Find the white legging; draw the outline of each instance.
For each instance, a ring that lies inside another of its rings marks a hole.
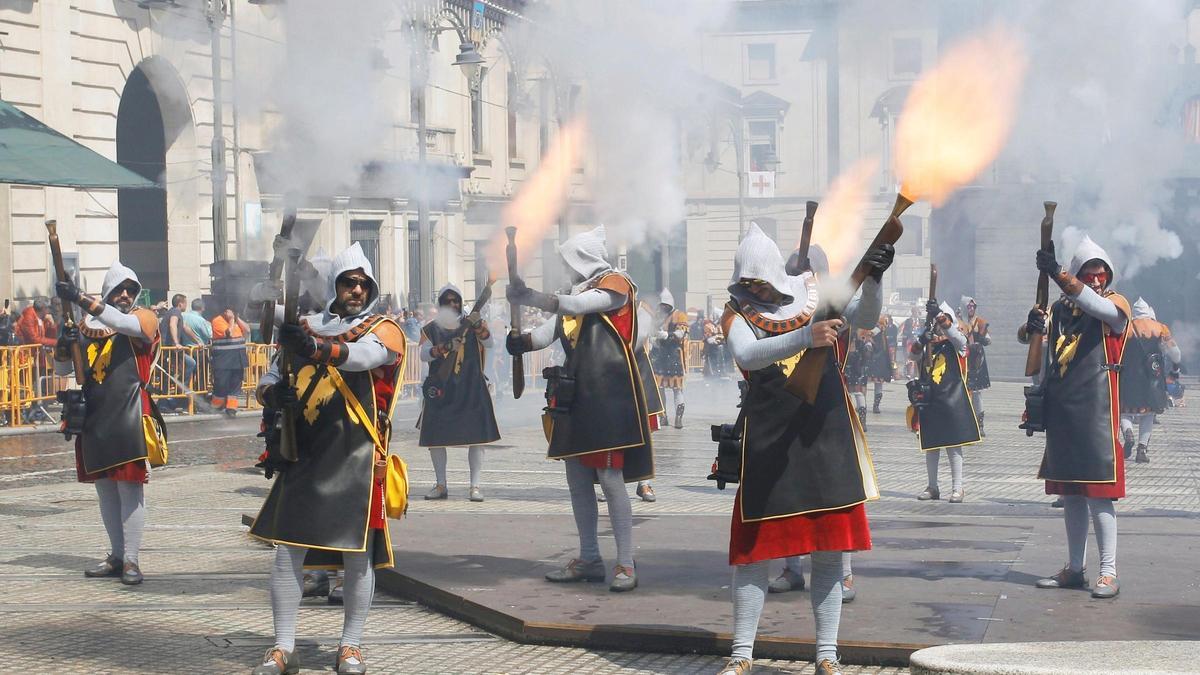
[[[614,538],[617,546],[618,563],[631,569],[634,565],[632,538],[632,507],[625,487],[622,469],[593,469],[582,464],[577,457],[564,460],[568,487],[570,492],[573,513],[579,535],[581,560],[590,561],[601,560],[598,538],[598,508],[593,482],[598,480],[605,496]]]
[[[682,388],[670,388],[672,394],[675,407],[670,410],[675,410],[679,406],[684,404],[684,393]],[[664,387],[660,389],[660,398],[664,406],[666,405],[666,391],[669,389]]]
[[[812,573],[809,585],[815,624],[816,658],[817,663],[824,659],[837,660],[837,638],[841,612],[843,568],[847,563],[842,559],[849,554],[841,552],[818,551],[811,553]],[[732,657],[752,659],[754,642],[767,591],[769,560],[735,566],[733,577],[734,628]]]
[[[1110,498],[1091,498],[1075,495],[1063,496],[1064,506],[1064,518],[1068,542],[1069,566],[1072,571],[1081,571],[1085,568],[1088,528],[1088,520],[1089,510],[1095,531],[1100,558],[1099,575],[1116,576],[1117,527],[1114,503]]]
[[[102,478],[95,481],[102,521],[110,541],[111,555],[125,562],[137,564],[144,526],[145,515],[144,502],[144,486],[142,482],[118,481],[107,478]]]
[[[442,486],[447,486],[447,447],[430,447],[429,452],[435,470],[436,484]],[[470,487],[479,487],[484,454],[484,447],[474,445],[469,447],[468,454],[468,461],[470,473]]]
[[[803,575],[803,556],[790,556],[785,559],[785,565],[786,569],[796,575]],[[845,552],[842,561],[842,579],[852,576],[852,552]]]
[[[1142,446],[1149,447],[1150,442],[1154,426],[1155,413],[1127,413],[1122,415],[1120,423],[1123,434],[1126,429],[1132,430],[1136,421],[1137,426],[1137,443]]]
[[[302,547],[279,544],[277,548],[270,580],[270,595],[273,613],[275,636],[275,647],[289,653],[294,651],[297,619],[303,588],[303,562],[308,549]],[[374,538],[368,534],[368,546],[365,552],[343,552],[345,569],[344,580],[344,620],[341,645],[356,646],[360,644],[365,622],[373,597],[375,577],[371,559]]]
[[[952,490],[957,491],[963,489],[963,446],[945,448],[951,470]],[[938,489],[938,473],[941,450],[936,450],[926,451],[925,456],[929,488],[934,490]]]

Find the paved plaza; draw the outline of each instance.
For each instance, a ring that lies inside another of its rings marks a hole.
[[[155,473],[147,492],[148,524],[141,559],[147,582],[129,589],[112,580],[85,580],[80,569],[106,551],[92,487],[74,483],[68,447],[54,434],[0,437],[0,575],[7,591],[0,600],[0,662],[37,663],[40,673],[243,673],[273,640],[266,586],[272,551],[246,536],[241,514],[257,510],[269,484],[250,467],[257,452],[257,420],[245,414],[237,419],[171,423],[173,466]],[[865,641],[863,630],[878,614],[904,610],[924,594],[921,623],[901,628],[927,643],[1011,640],[1032,626],[1050,640],[1064,624],[1086,633],[1086,622],[1061,621],[1066,614],[1120,626],[1134,637],[1194,638],[1200,592],[1193,565],[1200,548],[1200,421],[1190,409],[1169,411],[1156,431],[1149,464],[1128,466],[1129,498],[1119,502],[1121,598],[1107,604],[1071,593],[1040,595],[1028,587],[1034,575],[1053,572],[1066,556],[1059,513],[1034,478],[1042,441],[1014,429],[1021,404],[1019,385],[999,384],[986,394],[988,439],[966,454],[967,503],[917,502],[913,497],[925,486],[924,463],[903,423],[903,387],[889,384],[882,414],[868,416],[868,433],[884,498],[869,506],[877,550],[855,556],[859,598],[843,616],[843,636]],[[450,500],[428,503],[419,498],[433,483],[426,451],[415,447],[415,405],[403,404],[397,412],[394,448],[408,460],[413,482],[410,518],[393,526],[400,574],[432,550],[470,552],[480,541],[471,531],[487,529],[496,537],[525,541],[521,565],[545,570],[571,556],[570,506],[561,466],[544,460],[544,441],[536,424],[541,394],[531,391],[521,402],[503,401],[497,406],[505,439],[488,451],[483,504],[466,501],[466,452],[450,454]],[[597,650],[517,644],[380,590],[367,625],[365,644],[373,673],[713,673],[724,659],[710,655]],[[733,420],[734,386],[689,380],[687,426],[655,434],[658,503],[634,502],[635,535],[644,586],[624,598],[629,624],[652,623],[662,599],[654,564],[689,566],[685,551],[657,549],[654,535],[704,523],[707,549],[720,552],[727,537],[732,490],[719,491],[705,478],[716,447],[709,439],[709,424]],[[342,611],[307,599],[300,615],[300,655],[307,672],[331,671]],[[763,632],[801,635],[811,621],[806,593],[769,600]],[[955,614],[971,601],[955,596],[955,575],[962,570],[1003,590],[965,615]],[[703,601],[727,613],[729,569],[706,559],[715,572]],[[804,661],[757,662],[755,672],[806,673],[813,667]],[[616,600],[599,587],[580,590],[580,597],[601,614]],[[613,560],[614,546],[602,517],[602,551]],[[850,667],[849,673],[904,672],[886,667]],[[727,623],[715,614],[695,617],[694,625]],[[546,588],[531,577],[532,593]],[[963,547],[962,541],[991,542]]]

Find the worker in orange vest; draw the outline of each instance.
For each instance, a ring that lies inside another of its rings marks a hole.
[[[210,346],[210,361],[212,372],[212,404],[215,409],[231,417],[236,416],[242,391],[245,368],[249,365],[246,344],[250,329],[246,322],[239,318],[231,307],[225,307],[222,313],[212,319],[212,342]]]

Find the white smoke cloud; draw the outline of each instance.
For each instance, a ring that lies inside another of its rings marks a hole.
[[[592,152],[590,189],[597,217],[609,227],[611,239],[633,245],[647,237],[661,237],[685,218],[685,198],[680,159],[681,128],[707,112],[697,105],[699,62],[691,58],[704,33],[718,25],[733,4],[728,0],[608,0],[598,3],[561,0],[533,5],[528,22],[510,28],[510,44],[526,47],[522,58],[548,64],[559,81],[583,83],[580,112],[587,117]]]
[[[1161,260],[1177,258],[1184,251],[1179,237],[1161,217],[1172,210],[1167,182],[1184,163],[1182,135],[1177,112],[1170,109],[1178,67],[1168,45],[1183,45],[1183,3],[1177,0],[1130,5],[1119,0],[1040,0],[1007,4],[997,13],[1022,30],[1032,58],[1017,125],[1002,160],[1019,165],[1027,178],[1038,182],[1071,184],[1074,198],[1059,211],[1057,221],[1074,227],[1063,233],[1063,257],[1067,257],[1083,232],[1109,251],[1119,276],[1127,279]]]

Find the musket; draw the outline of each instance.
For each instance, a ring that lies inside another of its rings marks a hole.
[[[45,221],[53,261],[58,281],[71,281],[62,258],[61,245],[56,230],[56,220],[52,219]],[[71,353],[76,383],[82,386],[85,381],[84,362],[81,344],[77,341],[71,345]],[[63,303],[64,322],[64,328],[73,328],[75,324],[75,318],[74,303]]]
[[[298,248],[292,247],[287,250],[284,266],[285,289],[283,323],[297,326],[299,322],[299,298],[300,276],[299,264],[302,253]],[[298,410],[291,406],[284,406],[279,411],[279,430],[280,456],[285,460],[294,462],[298,460],[298,452],[296,438],[296,417]],[[295,377],[293,355],[286,347],[280,345],[278,356],[278,369],[281,386],[295,387]]]
[[[296,210],[289,207],[285,212],[280,231],[273,243],[274,252],[269,267],[268,278],[273,284],[281,279],[287,257],[292,246],[291,238],[296,219]],[[260,332],[263,343],[268,344],[272,343],[275,314],[275,302],[271,301],[264,304],[260,321]]]
[[[787,391],[809,403],[814,403],[826,362],[832,349],[831,347],[815,347],[805,351],[789,375],[785,385]],[[891,213],[868,248],[868,252],[873,248],[881,244],[895,244],[903,233],[903,226],[898,217],[914,202],[902,194],[898,193]],[[850,286],[849,299],[859,289],[869,274],[870,268],[865,259],[865,253],[852,272],[849,281]],[[838,305],[827,305],[813,317],[813,321],[825,320],[843,315],[849,302],[847,299]]]
[[[517,252],[515,239],[516,233],[516,227],[505,227],[507,240],[506,251],[506,259],[510,285],[520,282],[519,272],[517,264]],[[523,393],[524,387],[524,370],[523,355],[517,354],[512,357],[512,384],[514,399],[519,399]],[[510,335],[520,336],[521,332],[521,322],[520,305],[510,302]]]
[[[492,294],[492,289],[495,279],[490,277],[485,287],[478,297],[471,310],[467,316],[479,313],[489,300]],[[438,377],[444,382],[450,375],[456,358],[451,358],[449,354],[444,359],[438,370]],[[465,336],[469,326],[464,325],[458,329],[453,337],[457,338]],[[460,345],[459,349],[464,348]]]
[[[929,376],[932,359],[932,342],[927,342],[924,346],[922,358],[922,366],[921,377],[925,378]],[[931,263],[930,268],[929,293],[928,297],[932,300],[937,298],[937,290],[938,273],[937,266]],[[935,310],[933,313],[927,313],[925,330],[927,334],[931,334],[936,325],[937,317],[940,312]]]
[[[811,262],[808,255],[810,247],[815,215],[818,207],[818,202],[812,201],[806,201],[806,215],[802,227],[802,234],[799,246],[787,262],[785,272],[792,277],[812,269]]]
[[[1025,371],[1026,376],[1033,376],[1041,372],[1043,357],[1043,341],[1040,335],[1030,336]],[[1052,246],[1053,236],[1053,217],[1057,204],[1051,200],[1044,202],[1045,215],[1040,226],[1041,248],[1046,251]],[[1040,271],[1037,284],[1036,297],[1037,306],[1043,313],[1047,310],[1049,298],[1049,274]]]

